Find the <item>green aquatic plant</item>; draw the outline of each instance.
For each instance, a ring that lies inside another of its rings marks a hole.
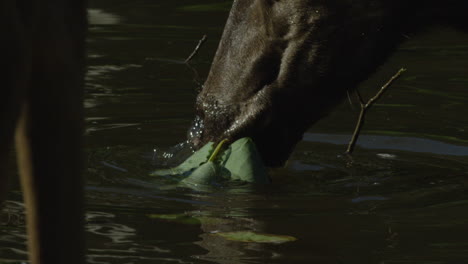
[[[295,237],[283,235],[268,234],[262,233],[258,233],[250,231],[236,231],[234,232],[221,232],[215,233],[212,235],[220,236],[228,240],[241,242],[252,243],[270,243],[277,244],[294,241],[298,240]]]
[[[227,140],[222,141],[216,145],[212,142],[207,144],[178,166],[173,168],[158,170],[151,173],[152,176],[172,176],[182,184],[195,186],[204,185],[214,185],[231,180],[235,180],[260,184],[265,184],[270,182],[269,176],[253,141],[249,138],[242,138],[229,145],[226,146]]]
[[[149,214],[148,217],[152,219],[162,220],[164,221],[177,223],[181,224],[192,225],[198,225],[201,223],[199,219],[195,217],[189,215],[183,214]]]

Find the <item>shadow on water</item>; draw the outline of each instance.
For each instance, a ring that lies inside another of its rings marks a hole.
[[[194,80],[193,71],[181,63],[190,53],[202,35],[207,34],[210,38],[192,63],[201,80],[205,78],[220,36],[230,1],[201,0],[195,4],[191,1],[121,1],[93,0],[91,4],[91,25],[89,39],[89,71],[87,76],[86,93],[88,157],[86,177],[88,263],[220,263],[224,264],[283,263],[382,263],[464,263],[468,258],[468,191],[468,125],[466,104],[468,37],[443,28],[409,41],[398,52],[373,78],[362,85],[363,93],[373,94],[376,87],[403,64],[409,71],[370,112],[365,129],[352,162],[342,156],[357,114],[347,103],[340,106],[331,116],[317,124],[304,138],[285,167],[270,171],[274,183],[265,187],[233,182],[226,186],[197,190],[176,185],[171,179],[149,176],[149,172],[160,166],[168,165],[168,157],[182,160],[185,155],[183,142],[193,118],[193,106],[198,85]],[[20,263],[26,260],[23,207],[17,182],[0,217],[0,263]],[[239,241],[225,234],[239,231],[250,231]],[[272,240],[264,241],[254,235],[272,235]]]

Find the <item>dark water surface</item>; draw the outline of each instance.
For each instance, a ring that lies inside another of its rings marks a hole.
[[[199,191],[173,186],[169,180],[151,177],[147,174],[166,159],[170,147],[184,141],[193,116],[193,107],[197,89],[206,76],[229,9],[230,1],[208,0],[149,1],[91,0],[91,28],[89,38],[89,70],[86,89],[88,164],[86,176],[88,259],[89,263],[135,264],[152,263],[345,263],[386,263],[468,263],[468,36],[441,27],[415,38],[411,37],[379,72],[362,86],[363,93],[369,96],[402,66],[409,69],[370,112],[352,164],[342,156],[358,115],[357,104],[345,103],[327,118],[321,121],[307,133],[285,168],[272,170],[273,185],[261,187],[234,183],[230,186]],[[26,260],[23,209],[19,191],[12,191],[0,225],[0,263],[20,263]],[[297,241],[282,243],[250,243],[230,241],[216,234],[228,231],[244,231],[293,236]],[[189,67],[182,63],[205,33],[210,38]]]

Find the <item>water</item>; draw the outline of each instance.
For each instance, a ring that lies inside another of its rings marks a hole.
[[[229,3],[210,0],[149,1],[93,0],[89,46],[89,70],[86,89],[88,160],[86,178],[88,263],[249,263],[386,263],[468,263],[468,136],[467,79],[468,65],[468,36],[449,30],[439,28],[415,38],[410,38],[381,70],[361,87],[363,94],[368,97],[402,66],[409,69],[370,112],[352,162],[342,155],[358,114],[358,107],[345,102],[327,118],[321,121],[307,133],[285,168],[271,170],[273,184],[262,187],[236,183],[226,187],[203,192],[174,186],[170,180],[147,176],[148,172],[165,160],[164,155],[181,153],[169,149],[183,141],[194,117],[193,107],[197,91],[206,76],[227,15]],[[0,241],[0,263],[20,263],[26,260],[23,207],[17,184],[9,196],[1,218]],[[227,240],[215,234],[220,232],[248,230],[263,233],[293,236],[297,241],[278,244],[246,243]],[[205,33],[210,37],[188,68],[183,62]]]

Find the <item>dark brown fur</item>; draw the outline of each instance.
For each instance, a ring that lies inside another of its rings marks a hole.
[[[451,0],[444,1],[364,0],[360,1],[342,0],[238,0],[234,3],[210,72],[203,89],[197,99],[196,107],[197,113],[204,123],[201,135],[191,139],[195,145],[200,146],[209,141],[218,141],[224,138],[234,139],[249,136],[255,140],[266,165],[277,166],[284,163],[308,127],[326,115],[344,98],[347,90],[352,90],[361,82],[369,77],[392,53],[407,35],[413,35],[434,24],[444,24],[467,30],[466,12],[468,5],[467,1]]]

